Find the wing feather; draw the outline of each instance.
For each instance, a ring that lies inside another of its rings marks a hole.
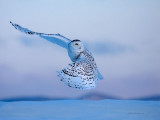
[[[13,27],[16,27],[14,28],[22,32],[23,33],[31,35],[36,35],[40,36],[40,37],[45,39],[49,41],[62,47],[67,49],[68,48],[68,44],[72,41],[71,40],[58,33],[56,34],[52,34],[40,33],[32,31],[26,28],[22,27],[21,26],[10,21],[10,23],[11,23]]]
[[[62,82],[63,82],[70,87],[78,89],[88,89],[95,88],[97,84],[97,80],[98,80],[94,73],[93,67],[86,60],[82,60],[82,61],[75,62],[70,64],[69,65],[68,67],[60,71],[58,76],[59,76]]]

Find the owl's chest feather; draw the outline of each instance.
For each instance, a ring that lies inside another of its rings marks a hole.
[[[69,50],[68,49],[68,54],[71,60],[71,61],[76,62],[76,61],[80,55],[80,53],[75,51]]]

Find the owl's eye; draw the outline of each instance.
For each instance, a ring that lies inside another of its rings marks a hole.
[[[78,45],[78,43],[75,43],[75,45]]]

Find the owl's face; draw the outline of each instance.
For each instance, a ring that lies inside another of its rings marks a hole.
[[[70,42],[68,46],[68,54],[71,60],[74,62],[77,60],[81,52],[83,52],[85,49],[83,43],[79,40],[74,40]]]
[[[84,47],[83,43],[79,40],[74,40],[69,44],[69,48],[71,51],[80,52],[84,51]]]

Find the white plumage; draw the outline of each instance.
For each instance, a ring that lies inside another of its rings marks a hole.
[[[82,89],[88,89],[95,88],[97,84],[97,81],[103,79],[103,78],[98,69],[94,59],[89,51],[84,47],[83,43],[79,40],[71,40],[59,34],[50,34],[40,33],[34,32],[26,28],[24,28],[18,25],[11,22],[10,22],[16,29],[24,33],[32,35],[37,35],[45,39],[62,47],[67,49],[68,53],[69,56],[72,62],[72,63],[67,66],[69,67],[62,69],[59,73],[58,71],[58,76],[59,76],[61,81],[63,82],[68,86],[73,88]]]

